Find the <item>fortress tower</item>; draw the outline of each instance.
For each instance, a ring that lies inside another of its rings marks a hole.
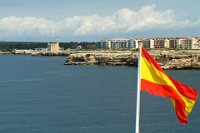
[[[60,51],[59,42],[49,42],[48,45],[48,51],[54,53],[58,53]]]

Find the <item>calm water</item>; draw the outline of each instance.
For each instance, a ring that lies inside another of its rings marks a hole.
[[[24,56],[0,55],[0,132],[3,133],[134,133],[135,129],[136,80],[137,76],[137,69],[133,67],[117,67],[83,66],[64,66],[65,57],[40,57]],[[200,104],[198,100],[195,107],[189,118],[189,124],[186,126],[179,124],[174,111],[172,105],[168,99],[153,96],[143,92],[141,98],[141,125],[142,133],[200,133]],[[181,70],[177,71],[168,71],[169,74],[181,81],[196,88],[200,88],[200,71],[196,70],[190,70],[184,71]]]

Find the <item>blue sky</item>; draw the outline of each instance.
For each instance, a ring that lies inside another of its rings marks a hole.
[[[199,6],[200,2],[199,0],[178,0],[174,1],[158,0],[0,0],[0,41],[53,41],[57,40],[64,41],[97,41],[106,38],[120,38],[124,37],[126,38],[149,37],[163,37],[186,36],[199,36],[200,30],[200,16],[199,14],[200,10]]]

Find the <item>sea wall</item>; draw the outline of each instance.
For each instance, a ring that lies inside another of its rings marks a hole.
[[[79,52],[70,54],[67,58],[65,62],[65,65],[120,65],[133,66],[137,66],[137,52],[129,51],[95,51],[97,52],[94,51],[90,52]],[[159,64],[163,69],[200,69],[200,51],[195,51],[181,50],[177,51],[173,50],[150,50],[152,51],[148,51]]]

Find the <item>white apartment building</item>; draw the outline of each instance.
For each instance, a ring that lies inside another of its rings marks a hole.
[[[114,49],[123,48],[131,48],[131,41],[130,40],[132,39],[121,38],[117,38],[115,39],[110,39],[102,40],[101,43],[101,48],[109,48],[110,50],[110,48]]]
[[[177,47],[175,48],[182,49],[192,49],[192,39],[190,38],[179,38],[177,41]]]
[[[200,49],[200,38],[197,37],[193,37],[195,38],[192,38],[192,49]]]
[[[169,40],[167,42],[169,43],[166,43],[167,48],[166,46],[166,48],[174,49],[177,48],[178,39],[176,38],[170,38],[166,39]]]
[[[112,39],[102,40],[101,43],[101,48],[117,49],[122,48],[138,48],[139,44],[142,44],[144,48],[159,49],[165,49],[163,48],[172,49],[200,49],[200,37],[179,37],[175,38],[148,38],[130,39],[122,38]]]
[[[165,48],[167,43],[166,39],[164,38],[152,38],[154,39],[150,39],[150,48]]]

